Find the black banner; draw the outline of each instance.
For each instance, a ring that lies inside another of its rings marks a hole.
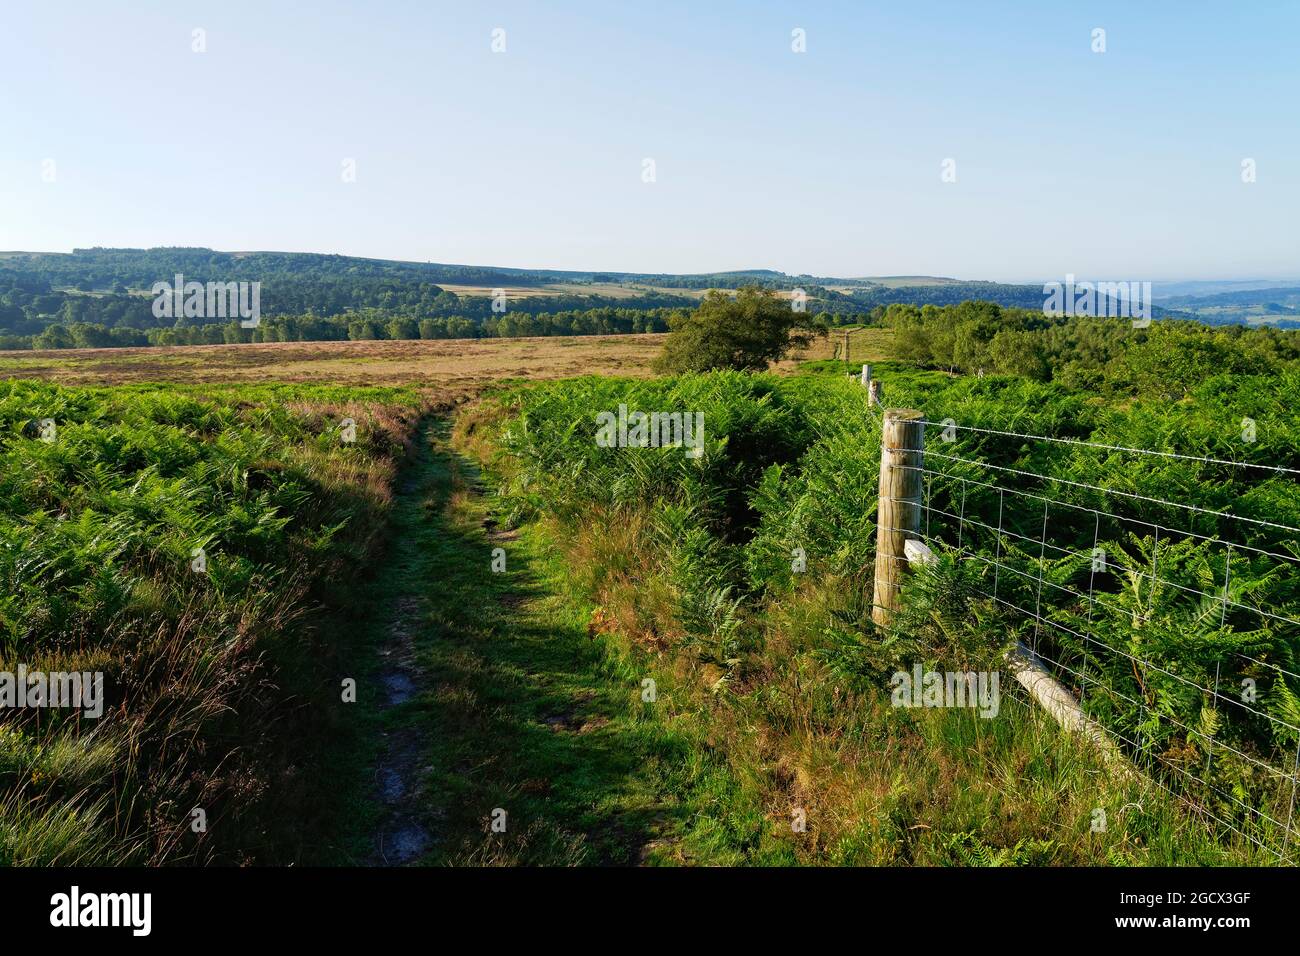
[[[337,870],[212,868],[147,870],[59,869],[0,871],[0,895],[12,940],[51,935],[204,943],[281,938],[298,942],[374,941],[375,932],[453,930],[540,940],[614,922],[627,926],[631,940],[670,931],[665,921],[720,922],[726,936],[780,933],[785,922],[802,934],[849,925],[872,938],[976,942],[982,933],[1041,932],[1065,941],[1101,936],[1185,939],[1190,933],[1227,942],[1259,930],[1280,932],[1294,924],[1295,876],[1293,871],[1222,869],[1176,870],[991,869],[625,870],[420,869]]]

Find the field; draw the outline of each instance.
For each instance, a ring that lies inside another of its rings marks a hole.
[[[397,467],[412,447],[417,470],[432,426],[459,402],[504,382],[562,377],[597,368],[616,375],[643,376],[662,336],[607,336],[522,340],[289,344],[6,354],[0,361],[6,482],[0,548],[7,597],[0,609],[0,671],[101,672],[112,706],[102,719],[21,720],[0,725],[0,864],[220,862],[383,862],[383,812],[370,789],[386,713],[365,677],[386,687],[380,650],[394,629],[410,629],[414,621],[388,621],[385,607],[410,607],[409,593],[379,603],[363,589],[411,583],[400,554],[429,531],[428,514]],[[363,681],[355,714],[338,706],[338,678]],[[416,526],[386,545],[412,507]],[[32,430],[32,422],[53,422],[50,442]],[[204,830],[194,831],[187,807],[203,811]],[[355,421],[355,441],[342,441],[342,422]],[[203,571],[192,568],[197,548],[203,551]]]
[[[551,282],[532,286],[475,286],[452,283],[442,283],[442,288],[457,295],[475,297],[490,297],[503,290],[509,299],[538,299],[553,296],[592,296],[616,301],[639,298],[649,292],[697,299],[703,298],[708,290],[701,288],[691,288],[635,282],[616,283],[612,282],[568,283]],[[793,292],[789,290],[778,290],[776,294],[785,299],[792,298]],[[720,291],[734,293],[736,289],[719,286]]]
[[[16,378],[41,378],[71,384],[109,384],[125,382],[324,382],[349,385],[417,385],[463,395],[505,379],[537,379],[570,376],[589,371],[599,374],[643,375],[659,349],[662,335],[635,335],[561,337],[537,339],[279,343],[158,348],[63,350],[36,352],[0,352],[0,374]]]
[[[649,364],[662,347],[663,334],[495,339],[326,342],[0,352],[0,375],[13,378],[38,378],[68,384],[102,385],[131,382],[210,383],[298,382],[349,385],[409,385],[463,397],[508,379],[538,380],[589,374],[639,376],[649,374]],[[790,369],[796,361],[830,357],[830,343],[821,339],[782,366]],[[888,337],[873,346],[878,352],[887,348]]]
[[[943,277],[921,276],[871,276],[862,278],[856,281],[870,283],[890,288],[917,288],[942,285],[959,284],[962,280]]]
[[[860,329],[851,363],[833,360],[827,338],[765,372],[652,376],[661,335],[12,352],[0,356],[0,448],[5,460],[0,556],[8,596],[0,607],[0,666],[104,674],[105,717],[37,712],[0,724],[0,862],[660,865],[1171,865],[1287,862],[1292,755],[1300,722],[1294,528],[1300,517],[1287,470],[1297,469],[1294,356],[1278,334],[1157,331],[1072,372],[1086,387],[983,372],[990,360],[939,322],[970,319],[960,307],[909,330],[902,362],[895,329]],[[890,405],[920,408],[930,420],[923,533],[937,560],[909,576],[893,623],[871,622],[883,429],[855,373],[869,360]],[[917,667],[975,673],[999,672],[1015,644],[1031,645],[1117,748],[1124,771],[1006,682],[992,720],[962,708],[902,709],[891,696],[890,676]],[[699,412],[705,425],[698,461],[679,448],[604,447],[592,439],[596,413],[619,408]],[[975,373],[961,375],[937,349],[957,340]],[[1246,681],[1257,694],[1244,704],[1219,691]],[[1117,449],[1152,449],[1153,458],[1127,460]],[[1225,376],[1215,345],[1241,364]],[[1086,559],[1101,547],[1105,576]],[[942,438],[945,421],[971,431]]]

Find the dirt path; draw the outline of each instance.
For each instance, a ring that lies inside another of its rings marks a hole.
[[[420,818],[419,792],[420,736],[414,727],[401,726],[383,733],[383,744],[374,777],[375,787],[386,812],[384,822],[376,835],[372,863],[376,865],[402,865],[416,860],[430,848],[431,834]],[[380,649],[380,678],[384,694],[382,709],[385,713],[404,704],[415,695],[421,680],[415,657],[411,628],[421,615],[422,606],[418,599],[408,596],[398,600],[393,609],[393,619],[389,625],[389,639]]]
[[[587,636],[585,612],[560,598],[554,581],[547,579],[538,543],[496,525],[476,469],[446,446],[446,422],[428,422],[394,504],[394,538],[378,586],[383,629],[375,681],[383,696],[375,720],[382,740],[372,770],[370,800],[377,806],[369,863],[376,865],[467,864],[629,864],[672,851],[685,814],[681,791],[689,785],[692,747],[646,709],[640,698],[641,676]]]
[[[405,530],[420,520],[416,510],[424,496],[424,486],[430,464],[427,440],[422,440],[416,455],[399,483],[395,519],[399,529],[392,545],[390,572],[384,582],[390,586],[381,604],[385,639],[379,649],[378,683],[381,690],[380,712],[385,724],[372,780],[374,794],[383,808],[381,822],[373,838],[373,850],[368,862],[373,865],[405,865],[418,859],[430,849],[432,837],[427,820],[422,819],[420,795],[420,762],[421,736],[417,728],[400,719],[400,711],[417,693],[423,679],[416,661],[414,637],[426,610],[408,570],[419,563]]]

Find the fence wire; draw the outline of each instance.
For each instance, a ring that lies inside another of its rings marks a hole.
[[[922,465],[894,465],[921,473],[923,500],[903,502],[920,508],[921,530],[886,528],[923,539],[934,551],[986,569],[971,597],[1032,626],[1031,651],[1065,685],[1072,686],[1085,711],[1154,785],[1176,797],[1208,822],[1242,837],[1286,865],[1299,848],[1294,808],[1300,786],[1300,722],[1294,702],[1300,699],[1300,596],[1295,575],[1300,558],[1300,528],[1270,519],[1042,472],[989,461],[964,451],[952,432],[1001,437],[1231,469],[1244,477],[1291,480],[1300,469],[928,421],[923,424],[946,431],[940,448],[898,449],[921,456]],[[1283,605],[1260,606],[1280,592]],[[1216,758],[1226,766],[1212,776]]]

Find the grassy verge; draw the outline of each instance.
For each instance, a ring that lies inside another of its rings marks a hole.
[[[525,534],[545,544],[556,581],[576,607],[588,606],[602,642],[627,672],[649,674],[658,682],[661,704],[655,715],[726,763],[729,786],[698,807],[677,862],[740,864],[867,865],[1205,865],[1253,861],[1249,846],[1225,849],[1158,788],[1115,776],[1091,749],[1006,687],[1000,714],[989,721],[966,709],[909,710],[891,707],[890,692],[836,672],[853,591],[864,582],[841,580],[806,589],[748,626],[762,634],[740,664],[725,670],[710,651],[691,646],[673,622],[678,614],[648,519],[597,513],[588,522],[534,524]],[[952,670],[953,661],[936,654],[924,666]]]

